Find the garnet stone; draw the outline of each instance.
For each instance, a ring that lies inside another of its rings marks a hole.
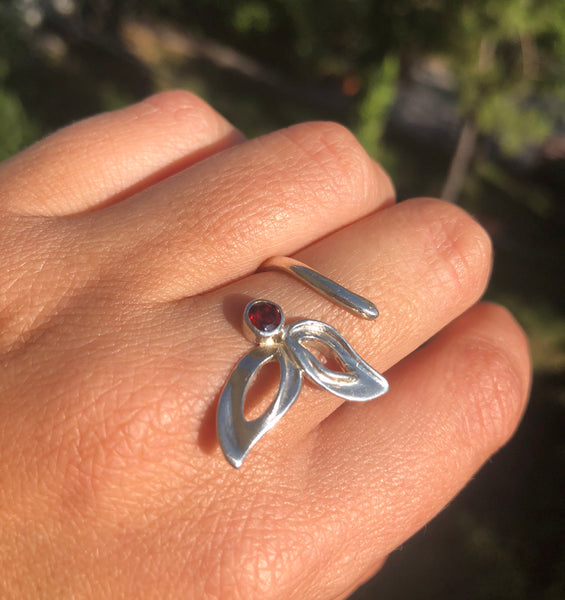
[[[274,304],[270,302],[261,300],[254,303],[248,308],[248,318],[250,323],[258,330],[262,332],[268,333],[276,330],[281,323],[282,317],[280,309]]]

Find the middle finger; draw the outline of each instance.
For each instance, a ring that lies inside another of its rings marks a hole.
[[[124,287],[129,299],[137,293],[145,300],[166,301],[204,292],[253,272],[264,259],[277,254],[289,254],[392,201],[394,193],[388,176],[365,152],[349,131],[338,125],[330,123],[307,123],[251,140],[217,155],[122,202],[74,221],[86,228],[88,247],[94,247],[105,270],[115,269],[115,279],[128,282]]]

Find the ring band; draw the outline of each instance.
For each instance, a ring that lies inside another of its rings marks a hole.
[[[232,466],[239,468],[253,445],[280,420],[296,400],[300,392],[304,376],[336,396],[352,401],[367,401],[377,398],[388,391],[388,381],[360,357],[339,332],[329,325],[320,321],[302,320],[286,326],[282,308],[269,300],[258,299],[251,302],[246,306],[243,317],[243,328],[245,336],[258,345],[240,360],[232,372],[220,396],[217,412],[217,437],[225,457]],[[259,270],[280,270],[290,274],[349,311],[365,319],[375,319],[379,312],[372,302],[350,291],[304,264],[287,257],[274,257],[262,264]],[[276,396],[262,415],[250,421],[244,418],[245,397],[252,381],[261,368],[270,361],[278,361],[280,368],[280,382]],[[327,347],[337,355],[345,370],[335,371],[322,364],[303,344],[304,340],[316,341]]]
[[[259,268],[258,271],[277,270],[287,273],[304,283],[333,302],[341,306],[353,314],[368,320],[376,319],[379,313],[375,305],[367,299],[347,289],[303,263],[290,257],[278,256],[267,259]]]

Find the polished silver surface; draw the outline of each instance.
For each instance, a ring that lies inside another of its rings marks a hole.
[[[388,386],[387,380],[360,357],[337,330],[325,323],[313,320],[303,320],[284,327],[284,316],[279,306],[266,300],[254,300],[247,305],[244,315],[244,327],[250,331],[259,345],[240,360],[233,371],[220,396],[217,413],[217,436],[224,455],[232,466],[239,468],[245,457],[256,442],[275,425],[295,401],[300,393],[303,376],[335,395],[351,401],[368,401],[386,393]],[[280,382],[276,396],[265,412],[259,417],[251,421],[245,420],[244,409],[247,392],[253,380],[264,365],[275,360],[280,364]],[[270,334],[262,331],[257,335],[258,327],[251,322],[250,313],[259,305],[270,305],[280,311],[280,327],[276,325]],[[341,369],[336,371],[327,367],[307,348],[312,342],[318,350],[323,347],[330,356],[332,352],[337,356]]]
[[[297,398],[301,388],[302,374],[279,343],[271,345],[260,345],[242,358],[235,368],[221,394],[217,412],[217,436],[224,455],[232,466],[239,468],[250,449],[265,433],[271,429],[286,412]],[[280,384],[275,398],[266,411],[256,419],[249,421],[244,418],[244,406],[246,394],[253,379],[264,365],[273,360],[278,361],[280,366]]]
[[[347,289],[308,266],[290,257],[278,256],[267,259],[259,268],[258,271],[277,270],[287,273],[303,282],[335,303],[356,315],[369,320],[377,319],[379,313],[375,305],[367,299]]]
[[[287,328],[285,339],[287,349],[308,378],[312,381],[333,394],[350,401],[366,401],[374,399],[388,391],[388,383],[386,379],[361,358],[337,330],[325,323],[313,320],[304,320],[295,323]],[[322,364],[307,348],[308,341],[315,342],[318,348],[326,346],[336,354],[344,371],[335,371]]]

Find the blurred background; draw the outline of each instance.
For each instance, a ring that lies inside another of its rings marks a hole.
[[[0,0],[0,158],[6,158],[54,129],[96,112],[117,108],[165,88],[186,88],[205,98],[250,137],[303,120],[324,119],[339,121],[352,129],[369,153],[384,164],[395,180],[400,198],[426,195],[439,196],[463,206],[478,218],[492,235],[496,254],[493,278],[487,297],[509,306],[530,335],[535,371],[531,405],[514,440],[493,459],[438,518],[390,557],[383,570],[351,597],[357,600],[373,598],[400,599],[565,599],[565,111],[565,1],[556,0],[278,0]]]

